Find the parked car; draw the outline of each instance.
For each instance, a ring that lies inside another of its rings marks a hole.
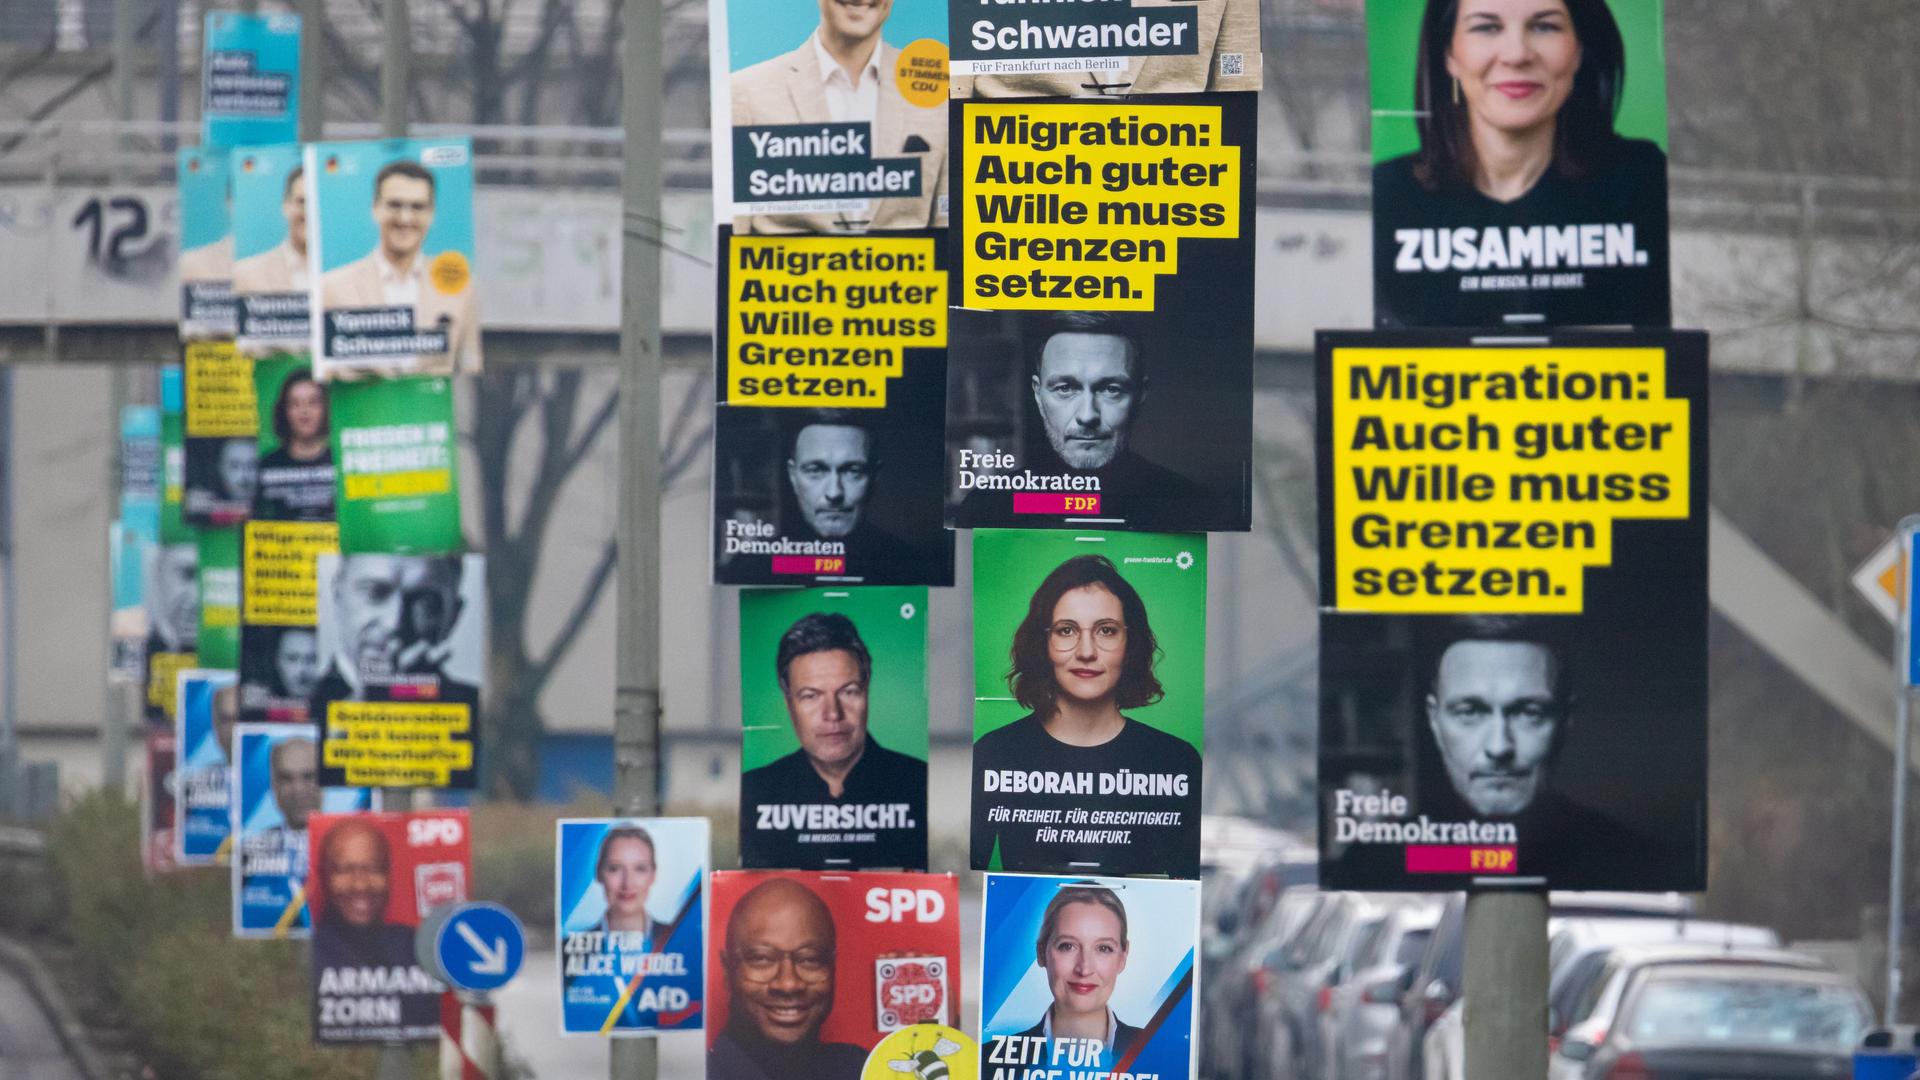
[[[1398,1001],[1403,982],[1419,962],[1440,915],[1441,904],[1418,897],[1408,904],[1386,911],[1364,954],[1356,956],[1352,971],[1332,989],[1328,1006],[1320,1018],[1321,1046],[1325,1048],[1319,1080],[1386,1080],[1388,1040],[1399,1019]]]
[[[1255,1020],[1260,998],[1268,991],[1287,946],[1332,894],[1303,886],[1285,891],[1244,945],[1228,963],[1213,989],[1207,1037],[1212,1049],[1212,1075],[1230,1080],[1248,1080],[1250,1065],[1258,1065],[1260,1049]]]
[[[1699,1077],[1780,1080],[1839,1080],[1852,1074],[1852,1052],[1871,1022],[1867,1000],[1852,980],[1833,971],[1715,962],[1662,965],[1635,979],[1613,1022],[1597,1044],[1568,1042],[1561,1048],[1584,1047],[1580,1080],[1664,1080]]]
[[[1258,999],[1258,1038],[1253,1040],[1255,1052],[1244,1075],[1247,1080],[1291,1080],[1318,1075],[1320,1056],[1318,1018],[1327,1002],[1327,995],[1339,976],[1341,962],[1356,936],[1375,930],[1384,911],[1380,904],[1355,893],[1332,893],[1282,953],[1265,992]]]

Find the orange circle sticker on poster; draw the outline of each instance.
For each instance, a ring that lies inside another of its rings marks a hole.
[[[468,286],[470,278],[470,268],[466,257],[458,251],[445,251],[434,257],[429,266],[429,277],[436,290],[447,295],[458,293]]]
[[[942,42],[928,37],[911,42],[900,50],[895,67],[895,75],[898,89],[907,102],[917,107],[932,108],[944,104],[949,96],[948,47]]]
[[[939,1024],[925,1023],[912,1025],[893,1032],[876,1045],[863,1067],[861,1080],[979,1080],[979,1048],[975,1040],[957,1029]]]

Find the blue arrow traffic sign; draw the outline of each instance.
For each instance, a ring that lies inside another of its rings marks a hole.
[[[506,908],[490,902],[460,904],[441,924],[434,940],[434,955],[442,977],[455,988],[472,992],[485,992],[497,989],[512,979],[523,963],[525,948],[525,932],[519,920]]]

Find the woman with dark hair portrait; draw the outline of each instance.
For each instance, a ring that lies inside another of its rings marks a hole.
[[[1627,74],[1625,43],[1608,0],[1427,0],[1419,36],[1414,104],[1420,149],[1381,163],[1374,170],[1376,321],[1383,326],[1500,325],[1509,320],[1536,325],[1667,325],[1670,321],[1667,257],[1666,156],[1654,142],[1620,136],[1614,129]]]
[[[254,516],[268,520],[330,520],[333,516],[334,471],[331,453],[329,408],[325,388],[304,368],[293,371],[282,383],[272,410],[272,426],[280,446],[260,461],[260,480]]]
[[[1068,1038],[1101,1043],[1100,1067],[1111,1068],[1141,1035],[1141,1029],[1123,1022],[1109,1005],[1119,977],[1126,968],[1130,949],[1127,912],[1115,890],[1089,882],[1075,882],[1062,886],[1047,905],[1035,943],[1036,962],[1046,977],[1053,1001],[1047,1010],[1022,1036],[1050,1040]],[[1080,1060],[1048,1051],[1046,1060]]]
[[[979,738],[974,746],[973,866],[1014,871],[1197,874],[1201,760],[1192,744],[1125,715],[1123,711],[1159,702],[1165,695],[1153,669],[1161,653],[1140,595],[1106,557],[1091,554],[1072,557],[1049,573],[1036,590],[1013,637],[1007,682],[1014,698],[1030,713]]]

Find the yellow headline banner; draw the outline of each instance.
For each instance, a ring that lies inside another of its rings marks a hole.
[[[338,525],[332,522],[307,523],[252,521],[246,523],[242,555],[243,617],[246,624],[311,627],[317,620],[317,560],[320,555],[339,552]]]
[[[231,341],[192,342],[185,346],[184,377],[185,434],[189,437],[253,437],[259,433],[252,359],[239,352]]]
[[[472,769],[474,748],[471,738],[471,708],[466,704],[433,702],[335,702],[328,703],[327,737],[323,750],[323,762],[326,767],[344,769],[348,786],[448,787],[453,771]]]

